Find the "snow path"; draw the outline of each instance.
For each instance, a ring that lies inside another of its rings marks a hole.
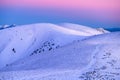
[[[101,45],[97,44],[99,45],[96,45],[94,52],[92,54],[90,63],[84,68],[82,69],[80,74],[84,73],[83,72],[88,70],[89,69],[93,68],[95,66],[92,66],[96,63],[97,59],[96,57],[101,47]]]
[[[87,64],[89,65],[85,68],[87,69],[91,68],[95,63],[97,59],[96,57],[99,51],[100,51],[101,45],[97,45],[95,48],[94,53],[93,51],[91,59],[90,64]]]

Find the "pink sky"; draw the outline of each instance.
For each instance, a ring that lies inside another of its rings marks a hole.
[[[119,5],[120,1],[120,0],[2,0],[1,2],[0,0],[0,5],[10,6],[29,7],[38,7],[36,8],[41,7],[47,8],[52,7],[50,8],[54,7],[58,8],[71,9],[71,8],[74,9],[83,9],[81,8],[88,9],[94,9],[94,10],[98,9],[113,10],[117,9],[117,11],[120,7]]]
[[[72,12],[76,15],[76,13],[78,17],[79,16],[79,12],[82,10],[87,10],[89,12],[90,10],[90,15],[89,15],[85,17],[90,17],[95,18],[95,19],[100,21],[107,20],[115,21],[119,22],[120,20],[120,0],[0,0],[0,5],[2,6],[13,7],[18,8],[16,7],[27,8],[35,8],[50,9],[65,10],[67,11],[68,10]],[[73,12],[74,11],[76,12]]]

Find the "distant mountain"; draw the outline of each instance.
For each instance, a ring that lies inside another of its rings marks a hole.
[[[120,31],[120,30],[119,26],[118,28],[106,28],[106,30],[113,32]]]

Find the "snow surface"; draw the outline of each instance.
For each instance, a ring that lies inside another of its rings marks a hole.
[[[29,55],[34,51],[36,51],[39,47],[39,49],[41,48],[43,52],[43,48],[46,46],[47,47],[50,47],[45,45],[47,45],[54,44],[54,48],[57,47],[65,45],[69,43],[72,43],[73,41],[82,39],[86,37],[86,36],[90,36],[93,35],[82,31],[73,30],[73,29],[64,28],[60,26],[48,23],[39,23],[41,24],[37,24],[25,25],[11,28],[3,29],[5,30],[0,30],[0,38],[1,42],[0,47],[0,68],[13,62],[19,59]],[[99,34],[95,32],[94,32],[95,34]],[[41,52],[40,50],[39,52]]]
[[[62,25],[56,25],[48,23],[41,23],[39,24],[34,24],[21,26],[10,28],[4,29],[0,31],[0,38],[1,42],[0,47],[0,80],[119,80],[120,78],[120,41],[119,43],[120,37],[120,32],[105,32],[90,28],[85,26],[80,25],[74,26],[77,24],[67,24],[66,28],[66,24]]]

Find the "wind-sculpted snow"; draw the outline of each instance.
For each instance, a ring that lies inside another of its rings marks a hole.
[[[82,35],[80,30],[75,29],[72,27],[71,29],[70,27],[66,27],[66,28],[64,26],[56,26],[57,25],[49,24],[49,27],[45,27],[48,26],[48,24],[47,25],[42,23],[42,24],[34,24],[33,26],[35,27],[31,27],[31,25],[22,26],[21,27],[9,28],[9,29],[2,30],[0,33],[2,35],[4,34],[4,31],[11,31],[12,29],[16,29],[12,31],[13,33],[14,31],[18,30],[17,28],[19,28],[20,32],[18,31],[19,33],[21,32],[21,34],[23,33],[20,31],[25,30],[25,31],[23,31],[26,35],[23,36],[22,34],[22,40],[24,41],[25,38],[26,43],[24,42],[19,41],[19,39],[21,39],[21,36],[17,37],[17,39],[14,40],[14,38],[16,38],[15,35],[10,32],[11,34],[6,34],[6,35],[8,38],[5,38],[6,41],[2,41],[3,43],[0,50],[1,52],[0,55],[3,55],[3,53],[2,52],[6,50],[10,50],[6,46],[13,45],[13,43],[11,44],[12,40],[17,41],[18,40],[18,42],[16,44],[19,44],[23,45],[20,49],[16,49],[17,48],[17,46],[13,49],[12,47],[12,52],[8,54],[13,54],[11,58],[13,58],[14,56],[18,52],[18,50],[26,49],[25,50],[22,50],[26,52],[23,52],[24,54],[21,53],[21,55],[17,59],[10,63],[10,64],[5,65],[5,67],[0,69],[0,80],[119,80],[120,79],[120,32],[111,32],[110,34],[109,32],[102,34],[102,33],[98,35],[98,34],[95,33],[93,36],[93,33],[88,35],[89,34],[83,31],[82,31]],[[25,46],[26,44],[28,42],[30,45],[28,45],[28,47]],[[6,55],[4,55],[4,58],[10,58],[10,57],[7,57]],[[8,36],[14,36],[12,38]],[[8,43],[5,43],[6,41],[9,41]],[[9,38],[12,39],[9,41]],[[24,48],[24,46],[26,47],[27,49]],[[43,25],[44,25],[44,28],[43,28]],[[31,42],[29,42],[29,39]],[[41,27],[40,25],[42,25]],[[46,28],[48,29],[46,30]],[[90,31],[91,33],[92,31]],[[85,33],[83,34],[83,32]],[[30,34],[30,36],[28,36]],[[26,38],[25,36],[27,36]],[[4,48],[2,46],[4,46]],[[87,28],[84,28],[87,29]],[[89,30],[86,30],[89,31]],[[38,26],[39,25],[39,27]],[[40,27],[40,29],[39,28]],[[2,37],[1,38],[2,39]]]

